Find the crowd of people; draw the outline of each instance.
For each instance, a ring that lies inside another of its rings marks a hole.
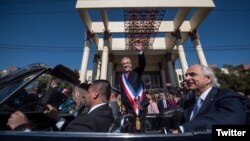
[[[199,64],[191,65],[188,69],[185,75],[185,80],[183,83],[183,92],[184,96],[178,97],[169,93],[145,93],[143,87],[141,80],[141,76],[146,65],[146,59],[143,50],[143,45],[137,41],[134,46],[134,47],[138,55],[138,66],[133,69],[131,59],[127,57],[122,58],[121,62],[124,72],[121,76],[120,81],[121,87],[121,91],[111,87],[109,82],[106,80],[96,80],[89,84],[83,83],[64,93],[72,93],[71,97],[67,94],[67,97],[59,98],[52,94],[58,92],[58,86],[57,81],[52,81],[51,86],[48,92],[42,99],[42,103],[47,105],[44,114],[55,121],[56,128],[61,131],[95,132],[107,132],[111,124],[119,115],[128,114],[132,115],[131,123],[129,128],[129,132],[138,133],[144,133],[146,128],[146,114],[163,114],[167,111],[179,107],[183,109],[181,122],[174,128],[168,130],[172,133],[181,133],[197,131],[211,131],[212,125],[219,124],[246,124],[246,112],[247,108],[246,99],[238,93],[228,90],[221,89],[216,77],[211,69],[205,66]],[[25,114],[20,111],[15,111],[10,117],[7,124],[12,130],[35,130],[35,128],[30,125],[29,120]],[[74,115],[75,119],[71,121],[68,121],[59,115],[58,111],[66,113],[70,113]]]

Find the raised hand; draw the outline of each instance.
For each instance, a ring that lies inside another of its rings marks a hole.
[[[137,41],[134,45],[134,48],[139,52],[143,50],[143,46],[142,43],[138,42]]]

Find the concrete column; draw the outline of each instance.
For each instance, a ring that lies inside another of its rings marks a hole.
[[[208,66],[203,50],[198,36],[197,30],[193,30],[195,31],[189,33],[192,43],[193,42],[198,58],[200,64],[206,66]]]
[[[101,71],[101,74],[100,79],[104,79],[107,80],[107,75],[108,61],[109,47],[109,43],[110,33],[108,31],[104,31],[104,43],[102,55]]]
[[[172,54],[171,53],[167,53],[166,55],[167,65],[168,70],[171,83],[172,88],[173,87],[174,87],[178,86],[175,84],[177,84],[176,77],[175,69],[173,65],[172,58]]]
[[[100,79],[101,65],[101,60],[98,60],[97,71],[96,78],[94,79],[99,80]]]
[[[97,80],[97,75],[98,67],[100,59],[100,56],[97,54],[94,55],[93,64],[93,68],[92,77],[92,81]]]
[[[176,70],[176,64],[173,60],[172,63],[174,73],[175,87],[178,87],[179,85],[178,76]],[[173,59],[173,58],[172,57],[172,59]]]
[[[186,57],[182,43],[181,39],[181,35],[179,30],[178,30],[173,34],[176,38],[176,43],[177,47],[180,60],[181,66],[182,66],[182,70],[183,74],[185,74],[188,68],[188,65]]]
[[[85,44],[82,60],[81,67],[80,76],[80,80],[81,82],[85,82],[86,80],[87,69],[88,65],[90,50],[90,42],[92,41],[90,41],[92,37],[92,35],[90,31],[88,31],[85,33],[86,41],[85,39]]]
[[[166,86],[166,74],[165,76],[166,73],[162,63],[159,63],[159,67],[161,74],[161,76],[163,88],[165,91],[167,87]]]
[[[113,70],[114,66],[113,61],[113,55],[109,55],[108,69],[108,79],[107,79],[110,83],[112,86],[114,85],[112,85],[114,80],[113,75]]]
[[[115,85],[116,83],[115,84],[116,78],[116,77],[115,73],[116,75],[117,63],[113,63],[113,70],[112,77],[113,75],[113,80],[111,85],[115,87],[117,86]]]

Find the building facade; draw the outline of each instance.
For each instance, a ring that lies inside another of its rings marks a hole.
[[[190,39],[192,41],[197,54],[197,58],[200,64],[207,66],[207,63],[198,34],[198,27],[212,10],[215,6],[213,0],[181,0],[177,1],[171,0],[135,0],[131,1],[123,0],[104,0],[77,0],[76,8],[86,29],[85,42],[80,74],[80,80],[83,82],[87,80],[87,67],[89,62],[93,61],[93,65],[92,80],[99,79],[104,79],[109,80],[112,85],[118,87],[119,85],[119,78],[122,72],[122,68],[120,64],[121,59],[125,56],[130,57],[133,63],[133,66],[137,66],[137,56],[132,46],[135,41],[139,41],[143,43],[147,64],[142,79],[145,87],[162,88],[166,88],[167,86],[178,87],[180,82],[185,78],[179,76],[180,71],[176,71],[175,63],[178,58],[180,61],[182,75],[186,72],[188,65],[184,44],[186,40]],[[93,43],[97,51],[94,60],[90,60],[90,51],[93,46]]]

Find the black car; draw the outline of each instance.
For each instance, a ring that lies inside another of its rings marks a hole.
[[[43,113],[44,109],[47,103],[42,103],[42,98],[44,94],[48,91],[50,81],[57,78],[60,82],[60,86],[58,86],[56,92],[58,92],[56,98],[58,107],[67,99],[67,95],[63,93],[64,89],[71,88],[75,85],[79,84],[78,75],[66,67],[59,65],[52,69],[52,68],[47,65],[43,64],[33,64],[28,66],[27,66],[5,76],[0,79],[0,130],[8,130],[8,127],[6,126],[7,120],[10,116],[10,114],[18,110],[24,112],[32,123],[34,125],[40,130],[44,130],[50,128],[52,123],[51,120],[46,117]]]
[[[19,139],[24,140],[82,140],[123,140],[194,140],[210,140],[211,138],[210,132],[205,132],[187,133],[178,135],[168,134],[167,132],[168,128],[174,127],[180,119],[181,109],[177,109],[170,111],[163,115],[147,115],[147,126],[146,133],[140,134],[127,133],[126,127],[130,120],[130,115],[121,115],[115,119],[114,123],[110,127],[109,133],[82,133],[62,132],[54,131],[54,122],[42,113],[46,107],[46,103],[43,103],[43,98],[47,91],[49,91],[50,83],[52,80],[57,79],[61,81],[55,92],[58,92],[57,103],[57,107],[60,112],[60,115],[69,119],[74,119],[74,112],[70,111],[70,106],[66,107],[62,107],[70,97],[70,96],[65,93],[65,90],[69,90],[80,83],[78,74],[69,69],[63,65],[59,65],[53,68],[44,64],[33,64],[19,69],[1,78],[0,79],[0,136],[1,140],[15,140]],[[6,124],[11,114],[17,110],[22,111],[28,118],[32,124],[36,127],[36,131],[25,132],[21,131],[11,131]]]

